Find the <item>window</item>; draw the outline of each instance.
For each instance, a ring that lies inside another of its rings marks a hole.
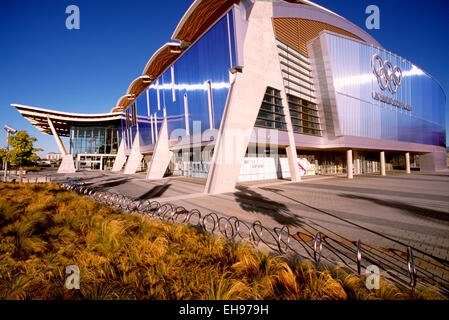
[[[307,134],[321,136],[321,130],[317,106],[309,101],[300,98],[292,95],[288,93],[287,97],[289,108],[291,118],[294,132],[297,133]]]
[[[73,127],[73,134],[70,143],[72,147],[72,154],[76,156],[76,155],[81,154],[113,154],[117,153],[118,146],[117,145],[117,135],[118,129],[114,126],[107,127]]]
[[[276,89],[268,87],[264,96],[255,125],[259,127],[269,128],[272,129],[287,130],[286,122],[285,121],[285,117],[280,91]]]

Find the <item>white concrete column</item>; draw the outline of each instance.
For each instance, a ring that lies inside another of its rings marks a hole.
[[[289,168],[291,175],[291,181],[294,182],[300,182],[301,178],[299,170],[297,154],[296,148],[292,148],[291,145],[287,147],[286,146],[286,151],[288,160]]]
[[[117,172],[121,171],[123,167],[126,162],[125,147],[125,138],[122,138],[116,157],[114,161],[113,167],[111,171],[112,172]]]
[[[125,174],[135,174],[141,163],[141,161],[143,157],[142,153],[140,151],[140,134],[138,130],[134,139],[132,147],[131,152],[126,163],[124,171]]]
[[[386,166],[385,157],[385,153],[386,152],[382,151],[381,150],[380,155],[381,176],[385,176],[386,174]]]
[[[156,144],[153,151],[153,155],[148,167],[147,178],[149,180],[162,179],[170,162],[173,152],[169,150],[168,130],[167,125],[167,119],[165,116],[163,121]]]
[[[281,90],[281,94],[284,108],[285,119],[288,133],[289,145],[286,149],[290,173],[291,173],[291,182],[301,182],[301,177],[298,164],[298,160],[293,128],[291,120],[290,113],[287,96],[284,90]]]
[[[353,179],[353,153],[352,149],[348,149],[347,152],[347,178],[349,179]]]
[[[410,162],[410,154],[411,153],[407,152],[405,154],[405,161],[406,169],[406,173],[409,174],[411,173]]]
[[[240,170],[266,89],[269,86],[281,91],[282,98],[287,121],[288,104],[283,90],[284,86],[271,18],[273,17],[273,2],[255,1],[248,19],[248,25],[242,50],[244,61],[244,66],[241,72],[236,73],[229,92],[226,106],[223,115],[217,137],[213,157],[209,169],[208,177],[204,191],[210,194],[214,194],[226,192],[233,192],[239,176]],[[289,134],[289,141],[288,146],[290,147],[289,164],[292,176],[292,181],[299,181],[299,171],[293,133]]]
[[[75,173],[76,171],[72,155],[68,154],[63,154],[62,157],[62,161],[58,169],[57,173]]]
[[[47,118],[48,123],[55,140],[62,155],[66,155],[68,154],[59,136],[56,131],[52,122],[50,119],[51,118]]]
[[[62,155],[62,160],[57,172],[60,173],[75,173],[76,171],[72,155],[68,154],[59,136],[56,131],[52,122],[50,118],[46,118],[48,123],[55,140]]]

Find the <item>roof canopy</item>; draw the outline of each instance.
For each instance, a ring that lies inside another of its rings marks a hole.
[[[122,116],[121,112],[102,114],[85,114],[71,113],[56,111],[35,107],[16,104],[12,104],[11,106],[15,107],[21,115],[25,118],[40,131],[45,134],[52,135],[50,127],[47,120],[50,119],[54,126],[56,131],[59,136],[67,137],[70,136],[70,126],[77,126],[100,125],[105,126],[111,124],[118,124]]]
[[[239,0],[195,0],[184,15],[175,30],[172,36],[172,39],[187,43],[192,43],[199,38],[199,36],[205,32],[212,24],[214,22],[229,9],[231,5],[241,2]]]

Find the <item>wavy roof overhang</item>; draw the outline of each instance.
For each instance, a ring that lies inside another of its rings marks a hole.
[[[70,134],[70,127],[74,125],[80,125],[78,126],[102,123],[102,125],[117,123],[122,119],[122,112],[97,114],[88,114],[70,113],[29,106],[17,104],[10,104],[17,109],[17,111],[42,133],[52,135],[48,122],[49,118],[52,122],[58,135],[68,137]]]
[[[127,94],[119,98],[115,107],[110,111],[122,111],[126,108],[161,74],[176,60],[183,51],[179,42],[170,42],[165,44],[154,53],[147,63],[142,73],[142,75],[135,79],[130,85],[127,90]]]
[[[137,78],[131,83],[129,87],[128,86],[127,94],[136,96],[138,95],[146,89],[152,81],[150,76],[146,75],[144,75]]]
[[[174,32],[171,38],[185,43],[193,43],[221,16],[234,4],[239,3],[241,0],[195,0],[181,19]]]
[[[165,44],[155,52],[151,58],[148,61],[142,73],[142,76],[148,76],[152,81],[158,77],[167,67],[177,59],[182,52],[181,44],[177,42],[170,42]]]
[[[129,106],[129,105],[133,100],[135,97],[134,95],[130,94],[126,94],[122,96],[117,100],[116,107],[113,109],[119,108],[123,109]]]
[[[274,3],[273,8],[273,18],[298,18],[317,21],[342,29],[353,34],[367,43],[376,47],[382,48],[379,42],[364,30],[345,18],[327,9],[317,5],[310,1],[299,0],[302,2],[300,3],[294,3],[283,1]]]

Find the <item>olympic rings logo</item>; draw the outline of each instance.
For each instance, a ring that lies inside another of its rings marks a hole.
[[[381,89],[385,90],[387,87],[392,94],[398,91],[399,87],[402,83],[403,78],[401,69],[397,66],[393,66],[388,60],[384,62],[380,55],[376,54],[372,57],[372,68],[373,72],[377,79],[377,81]]]

